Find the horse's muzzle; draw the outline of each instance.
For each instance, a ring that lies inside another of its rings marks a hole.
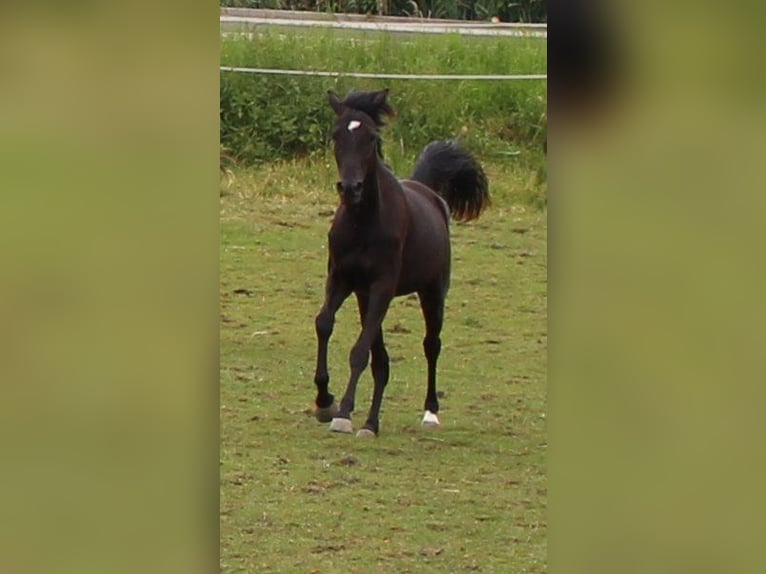
[[[362,200],[363,182],[361,181],[354,181],[350,182],[344,181],[339,181],[336,185],[338,192],[343,198],[344,203],[350,206],[355,206],[360,204]]]

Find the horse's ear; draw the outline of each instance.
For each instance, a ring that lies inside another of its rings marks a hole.
[[[394,116],[395,112],[394,110],[387,101],[388,94],[390,89],[386,88],[374,93],[373,103],[377,107],[376,124],[384,125],[380,115]]]
[[[329,89],[327,93],[328,95],[328,100],[329,104],[333,109],[338,117],[342,114],[344,106],[339,98],[336,93]]]
[[[385,104],[389,93],[389,88],[386,88],[377,92],[375,95],[374,101],[376,105],[381,105]]]

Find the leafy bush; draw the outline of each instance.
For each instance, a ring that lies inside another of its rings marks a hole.
[[[507,81],[369,80],[365,79],[267,75],[221,72],[220,97],[220,140],[224,152],[243,165],[326,152],[334,114],[327,104],[326,91],[332,89],[343,95],[351,89],[391,89],[390,101],[398,113],[384,132],[386,150],[394,149],[401,154],[417,153],[426,143],[435,139],[458,137],[474,148],[490,154],[519,153],[537,170],[542,159],[547,126],[545,81]],[[504,74],[545,72],[546,45],[544,39],[470,38],[458,36],[410,36],[406,38],[375,34],[350,34],[332,30],[312,31],[279,30],[269,27],[251,38],[224,38],[221,45],[222,65],[334,71],[352,71],[400,73]]]

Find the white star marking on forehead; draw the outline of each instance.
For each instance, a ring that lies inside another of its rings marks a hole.
[[[348,131],[352,132],[353,131],[361,126],[361,122],[356,120],[351,120],[353,121],[350,121],[347,127]]]

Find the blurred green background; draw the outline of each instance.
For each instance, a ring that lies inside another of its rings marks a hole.
[[[103,4],[14,4],[4,7],[1,30],[0,150],[2,359],[0,363],[4,514],[0,566],[3,572],[192,572],[217,568],[217,279],[219,35],[216,4],[171,3]],[[627,49],[625,84],[609,104],[581,121],[551,126],[549,393],[549,561],[552,572],[764,572],[760,535],[763,509],[763,341],[764,307],[762,162],[764,113],[759,6],[647,3],[613,6],[611,19]]]

